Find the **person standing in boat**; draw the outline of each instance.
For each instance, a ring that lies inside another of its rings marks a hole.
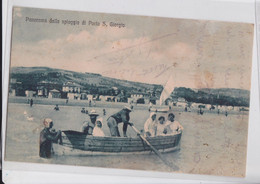
[[[175,115],[173,113],[169,113],[168,118],[168,120],[166,122],[167,130],[167,134],[173,134],[181,130],[183,130],[183,128],[181,124],[177,121],[175,119]]]
[[[111,116],[107,119],[107,124],[110,130],[111,136],[115,136],[120,137],[120,134],[118,128],[118,124],[120,123],[124,123],[123,126],[123,133],[124,137],[128,137],[127,136],[126,134],[128,125],[132,126],[133,124],[129,122],[130,118],[131,107],[124,107],[122,110]]]
[[[97,118],[96,124],[93,130],[93,136],[97,136],[104,137],[105,135],[102,129],[102,120],[104,119],[100,118],[98,120]]]
[[[89,112],[90,121],[87,121],[83,122],[82,131],[84,133],[88,135],[92,135],[93,134],[93,130],[95,126],[97,117],[98,116],[100,115],[94,110],[91,110],[90,114]]]
[[[52,154],[52,143],[57,141],[60,140],[60,144],[62,144],[61,133],[61,131],[60,130],[56,132],[57,131],[51,131],[51,130],[53,126],[53,122],[51,119],[47,118],[43,120],[43,123],[45,128],[41,131],[40,136],[40,145],[39,156],[43,158],[51,158]]]
[[[156,119],[156,113],[152,112],[147,120],[144,125],[144,128],[145,136],[149,137],[152,136],[150,137],[156,136],[157,130],[157,125],[158,123]]]

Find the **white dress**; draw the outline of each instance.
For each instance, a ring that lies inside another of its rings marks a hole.
[[[179,131],[182,130],[183,130],[183,128],[181,124],[177,121],[176,120],[172,122],[168,120],[166,123],[167,130],[167,134],[174,134]]]
[[[157,128],[157,136],[165,136],[166,134],[165,135],[164,131],[167,127],[166,123],[162,124],[158,123]]]
[[[102,129],[96,126],[95,125],[93,132],[93,136],[97,136],[104,137],[105,135]]]
[[[155,120],[153,121],[149,116],[149,120],[148,118],[144,125],[144,131],[146,132],[150,132],[150,133],[152,137],[156,135],[156,131],[158,122]]]

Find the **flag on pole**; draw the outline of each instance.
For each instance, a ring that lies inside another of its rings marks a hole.
[[[165,85],[160,97],[160,104],[161,106],[164,102],[171,94],[174,89],[175,85],[174,87],[174,80],[172,75],[171,75],[168,80],[166,84]]]

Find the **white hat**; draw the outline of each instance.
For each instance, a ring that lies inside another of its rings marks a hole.
[[[123,109],[127,110],[131,112],[132,110],[130,107],[126,106],[125,105]]]
[[[102,122],[103,122],[103,118],[99,118],[95,121],[97,122],[99,121],[102,123],[100,124],[104,124]]]
[[[95,110],[91,110],[89,114],[89,116],[99,116],[99,115]]]

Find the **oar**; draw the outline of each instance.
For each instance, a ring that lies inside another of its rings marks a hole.
[[[141,135],[140,131],[135,127],[134,126],[133,124],[132,126],[131,126],[134,130],[139,136],[142,140],[146,142],[146,143],[154,152],[166,165],[175,170],[176,170],[180,169],[175,165],[174,165],[166,160],[159,151],[155,148],[150,143],[145,137]]]

